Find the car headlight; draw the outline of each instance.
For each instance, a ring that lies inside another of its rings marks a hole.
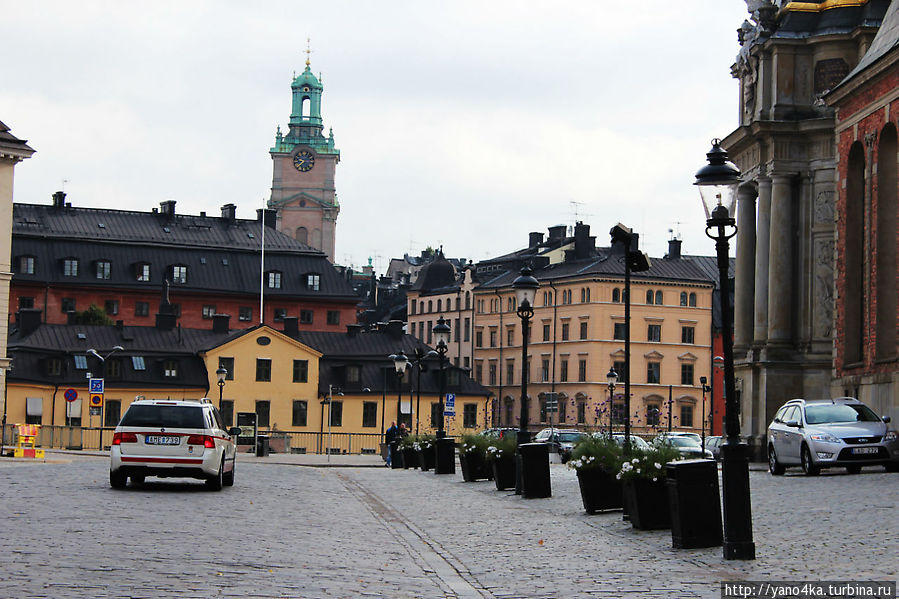
[[[841,441],[833,435],[826,433],[822,432],[820,433],[813,433],[809,435],[809,438],[815,441],[825,442],[830,443],[840,443]]]
[[[896,430],[891,430],[886,433],[883,439],[884,442],[894,442],[899,438],[899,434]]]

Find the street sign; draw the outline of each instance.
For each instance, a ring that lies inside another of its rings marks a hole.
[[[89,382],[89,392],[92,394],[103,394],[105,390],[104,387],[104,378],[91,378]]]
[[[67,402],[74,402],[78,397],[77,391],[69,387],[64,393],[64,397]]]
[[[93,408],[99,408],[103,406],[103,400],[104,398],[103,393],[91,393],[90,397],[89,406]]]
[[[455,416],[455,394],[448,393],[445,397],[444,414],[446,416]]]
[[[545,408],[546,412],[550,412],[554,413],[558,411],[558,393],[551,392],[545,394]]]
[[[89,415],[92,416],[100,416],[101,414],[101,408],[99,407],[90,407],[89,410]]]

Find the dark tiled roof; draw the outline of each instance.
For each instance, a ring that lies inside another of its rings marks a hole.
[[[809,11],[793,9],[784,11],[780,15],[776,30],[772,37],[779,38],[806,38],[815,36],[848,33],[860,27],[879,27],[891,0],[870,0],[863,5],[847,6],[838,6],[821,10]],[[816,1],[812,3],[822,4],[823,0]]]
[[[20,157],[29,157],[35,151],[27,145],[26,140],[20,140],[10,133],[10,128],[0,121],[0,155],[8,153]]]
[[[14,204],[12,256],[35,256],[35,272],[31,274],[15,273],[13,282],[94,286],[160,290],[164,277],[171,278],[168,269],[174,265],[188,266],[187,284],[173,284],[173,290],[247,294],[259,294],[261,226],[258,221],[100,209],[60,208],[42,205]],[[358,300],[351,286],[328,262],[324,253],[310,248],[271,228],[265,227],[265,271],[281,271],[281,289],[265,289],[266,296]],[[79,275],[74,277],[63,276],[60,260],[70,258],[79,258]],[[97,260],[110,260],[112,272],[109,279],[97,280],[93,268]],[[151,267],[150,282],[136,281],[135,264],[146,261]],[[307,274],[319,274],[319,291],[306,288]]]
[[[892,3],[883,19],[882,24],[870,47],[859,63],[837,87],[846,83],[865,70],[899,45],[899,3]]]

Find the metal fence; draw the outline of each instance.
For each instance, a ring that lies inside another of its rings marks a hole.
[[[380,447],[383,437],[377,433],[363,433],[291,432],[259,430],[258,435],[268,438],[270,450],[275,453],[346,454],[376,454],[380,452]],[[91,450],[108,449],[112,441],[114,428],[108,426],[103,428],[54,426],[45,425],[40,427],[35,446],[50,449]],[[8,447],[16,444],[16,424],[7,424],[3,431],[3,445]],[[240,450],[255,451],[251,440],[250,445],[241,445]]]

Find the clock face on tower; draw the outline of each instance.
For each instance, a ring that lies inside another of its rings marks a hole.
[[[313,168],[315,159],[313,154],[307,150],[303,150],[295,155],[294,158],[293,163],[296,169],[301,172],[307,172]]]

